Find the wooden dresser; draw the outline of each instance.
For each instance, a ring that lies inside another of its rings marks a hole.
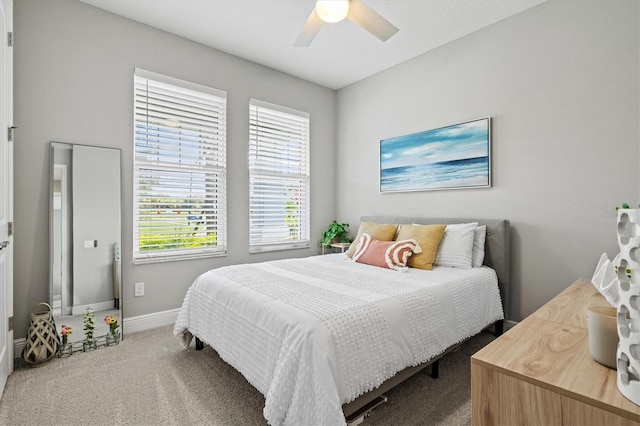
[[[627,400],[618,390],[616,384],[616,371],[600,364],[591,358],[588,345],[587,318],[587,306],[611,306],[590,282],[578,280],[549,302],[503,335],[473,355],[471,363],[472,397],[472,425],[640,425],[640,407]]]

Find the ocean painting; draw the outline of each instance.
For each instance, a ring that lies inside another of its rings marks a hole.
[[[491,187],[490,142],[490,117],[481,119],[380,141],[380,192],[387,192],[434,190]]]

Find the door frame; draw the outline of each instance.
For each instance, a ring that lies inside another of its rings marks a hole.
[[[0,81],[2,97],[2,102],[0,106],[2,139],[1,143],[6,145],[6,194],[0,195],[5,197],[0,205],[6,203],[6,218],[7,224],[2,225],[7,227],[7,240],[10,244],[2,250],[6,258],[6,300],[0,301],[3,305],[1,310],[3,318],[0,324],[7,327],[6,342],[2,342],[6,349],[6,357],[3,362],[7,363],[6,369],[2,368],[3,373],[7,370],[7,377],[0,377],[0,398],[7,378],[13,371],[14,361],[14,333],[9,321],[13,319],[13,236],[9,235],[9,224],[13,225],[13,142],[9,140],[9,128],[13,127],[13,47],[9,45],[9,34],[13,35],[13,0],[0,0],[0,16],[3,25],[0,36],[0,64],[2,68],[0,75]]]

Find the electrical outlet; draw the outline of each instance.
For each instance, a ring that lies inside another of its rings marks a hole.
[[[144,282],[139,282],[141,283],[135,283],[134,286],[134,296],[137,297],[144,296]]]

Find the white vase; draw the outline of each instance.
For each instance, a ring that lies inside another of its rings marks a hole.
[[[599,363],[611,368],[615,369],[617,364],[617,350],[619,339],[617,331],[617,309],[613,307],[604,307],[598,306],[588,308],[588,335],[590,354]]]
[[[617,351],[617,388],[624,396],[635,404],[640,405],[640,209],[618,209],[617,233],[620,250],[620,265],[617,272],[617,279],[619,283],[619,301],[617,309],[617,326],[619,338],[619,343]]]

